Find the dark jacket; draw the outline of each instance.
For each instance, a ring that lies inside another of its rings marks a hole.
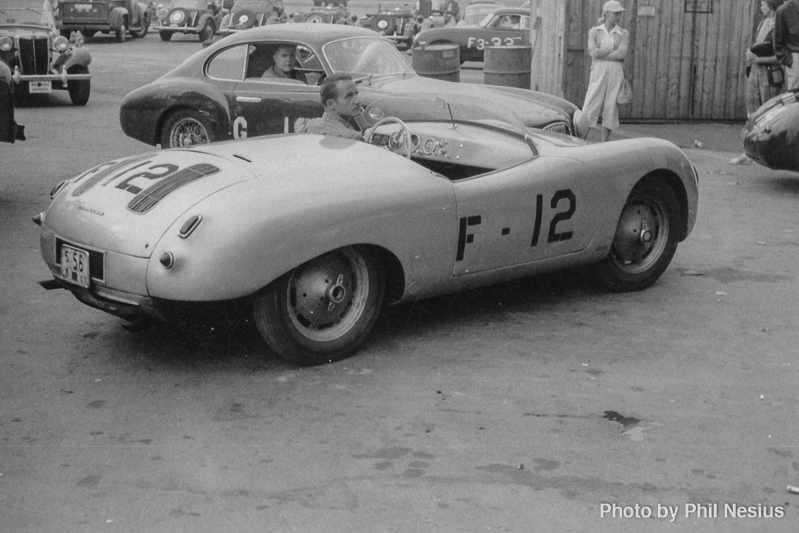
[[[775,18],[774,37],[774,49],[777,59],[783,64],[788,67],[792,66],[792,53],[799,53],[799,0],[788,0],[776,10]]]

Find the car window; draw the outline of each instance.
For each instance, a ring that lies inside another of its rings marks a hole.
[[[209,77],[218,79],[240,81],[244,78],[245,68],[247,60],[248,45],[242,45],[229,48],[214,56],[208,65],[206,73]]]
[[[331,68],[334,73],[343,72],[357,76],[396,74],[414,74],[410,65],[391,42],[386,40],[368,37],[357,37],[327,43],[323,48],[323,52]]]

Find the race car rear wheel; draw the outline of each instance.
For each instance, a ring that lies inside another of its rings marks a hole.
[[[68,91],[72,104],[76,106],[84,106],[87,104],[91,90],[91,82],[90,78],[85,80],[72,80],[68,81]],[[73,66],[66,71],[71,75],[78,74],[88,74],[89,72],[87,67],[83,66]]]
[[[270,285],[254,302],[254,316],[257,327],[267,344],[282,358],[299,365],[316,365],[334,362],[349,356],[364,342],[374,325],[381,309],[384,292],[384,276],[382,266],[375,256],[366,249],[355,247],[347,247],[320,256],[294,269]]]
[[[609,254],[599,265],[597,273],[601,282],[611,290],[617,292],[639,290],[651,285],[659,278],[668,266],[675,253],[679,239],[678,232],[680,209],[677,198],[673,190],[663,182],[650,179],[641,183],[635,187],[627,199],[619,219]]]
[[[162,41],[167,42],[171,40],[172,36],[172,32],[160,30],[159,32],[159,36]]]
[[[215,140],[212,127],[208,119],[195,110],[189,109],[179,109],[171,114],[167,119],[164,124],[161,131],[161,148],[182,147],[210,143]]]

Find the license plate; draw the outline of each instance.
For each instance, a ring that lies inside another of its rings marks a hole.
[[[70,282],[85,288],[89,288],[90,282],[90,271],[89,256],[88,252],[71,247],[66,245],[62,245],[61,258],[61,268],[60,272],[63,279]]]
[[[33,81],[29,83],[29,93],[33,94],[52,93],[52,85],[50,81]]]

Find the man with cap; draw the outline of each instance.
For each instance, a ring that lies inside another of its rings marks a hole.
[[[619,127],[619,113],[617,99],[624,77],[623,62],[627,54],[629,39],[628,32],[617,25],[624,10],[619,1],[613,0],[606,2],[603,7],[603,16],[599,25],[589,30],[588,43],[588,50],[592,60],[589,83],[582,110],[575,113],[575,125],[578,135],[586,139],[590,127],[596,127],[600,116],[602,120],[602,129],[601,140],[605,143],[609,138],[612,130]]]

